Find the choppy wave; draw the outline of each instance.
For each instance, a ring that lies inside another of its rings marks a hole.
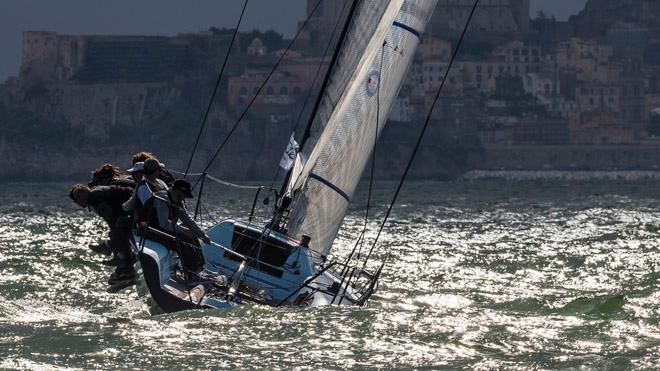
[[[406,185],[402,199],[375,255],[379,260],[392,251],[380,288],[367,308],[339,308],[287,309],[244,306],[233,310],[191,311],[152,317],[145,309],[145,301],[129,290],[113,295],[105,292],[103,282],[110,272],[85,246],[104,236],[103,223],[71,205],[64,185],[7,184],[0,201],[0,368],[42,369],[197,368],[240,369],[412,369],[417,368],[478,369],[655,368],[660,357],[660,311],[658,235],[660,228],[660,188],[652,182],[519,182],[483,181],[447,183],[421,182]],[[248,210],[253,198],[222,190],[209,196],[211,212],[216,219]],[[336,255],[344,254],[363,225],[364,199],[356,201],[337,241]],[[377,184],[368,238],[374,238],[376,226],[391,195],[392,183]]]

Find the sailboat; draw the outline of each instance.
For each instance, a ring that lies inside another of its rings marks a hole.
[[[250,221],[225,220],[207,230],[212,244],[201,244],[206,269],[201,277],[192,280],[182,273],[176,254],[157,242],[135,236],[134,244],[145,285],[154,303],[165,312],[197,308],[228,308],[243,303],[253,303],[277,306],[315,306],[332,304],[364,305],[377,288],[378,275],[329,258],[332,247],[360,179],[413,59],[415,51],[436,4],[436,0],[352,0],[340,37],[302,139],[291,153],[291,165],[274,208],[272,220],[265,225],[256,225]]]

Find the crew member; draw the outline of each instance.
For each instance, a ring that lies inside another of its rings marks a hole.
[[[122,174],[121,170],[117,166],[107,163],[92,172],[91,180],[88,184],[89,189],[98,186],[105,186],[114,185],[134,188],[136,183],[131,179]],[[109,241],[105,240],[97,244],[90,244],[89,248],[96,253],[104,255],[109,255],[113,254],[113,251]],[[115,265],[117,260],[114,256],[112,259],[100,262],[105,265]]]
[[[88,187],[92,188],[96,186],[102,186],[115,185],[128,187],[135,188],[135,182],[130,178],[125,176],[117,166],[107,163],[92,171],[92,177],[89,183],[88,182]]]
[[[150,152],[142,151],[144,152],[139,152],[134,154],[131,159],[132,164],[134,165],[139,162],[144,162],[149,159],[158,159]],[[163,168],[159,175],[159,179],[163,180],[168,186],[171,186],[175,180],[171,173],[167,169]]]
[[[145,238],[158,242],[179,254],[184,268],[188,273],[199,273],[203,268],[203,260],[200,250],[199,238],[207,244],[211,243],[208,236],[195,222],[190,216],[186,208],[184,199],[193,197],[191,184],[184,180],[176,180],[170,189],[156,192],[151,197],[144,205],[144,210],[140,213],[146,220],[148,226],[176,238],[169,238],[158,233],[147,230]],[[178,225],[179,220],[183,225]]]
[[[192,197],[192,190],[189,182],[181,180],[173,182],[172,188],[168,190],[167,185],[159,177],[165,166],[156,159],[148,158],[143,165],[144,178],[139,183],[130,199],[123,206],[123,211],[134,212],[136,225],[143,237],[160,243],[170,249],[179,253],[182,263],[186,271],[195,273],[201,270],[203,266],[203,262],[199,248],[199,242],[195,237],[202,238],[205,243],[211,243],[209,239],[190,217],[183,202],[185,198]],[[168,237],[151,231],[147,227],[153,228],[173,237]],[[181,220],[185,227],[177,225],[177,220]]]
[[[143,207],[153,194],[157,192],[167,190],[168,187],[166,183],[159,178],[160,175],[165,166],[156,159],[152,159],[145,160],[142,167],[143,178],[138,184],[132,196],[123,206],[124,211],[131,212],[135,211],[139,213],[143,208]],[[142,217],[140,221],[145,221]]]
[[[108,284],[113,285],[133,283],[137,276],[135,272],[131,261],[130,238],[131,225],[129,216],[122,209],[122,204],[128,200],[134,191],[130,187],[114,186],[99,186],[92,189],[86,186],[79,184],[75,184],[72,188],[69,196],[73,199],[76,204],[94,211],[105,220],[110,228],[110,238],[109,243],[113,253],[116,264],[116,268],[108,280]]]

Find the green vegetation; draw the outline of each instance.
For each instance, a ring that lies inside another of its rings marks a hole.
[[[12,109],[0,104],[0,136],[12,144],[38,146],[41,148],[67,148],[72,144],[71,142],[75,136],[70,124],[62,120],[41,118],[26,110],[22,109]]]
[[[269,30],[264,32],[255,29],[249,32],[239,32],[241,51],[245,52],[250,43],[256,38],[259,38],[269,50],[275,50],[287,47],[286,46],[283,35],[273,30]],[[231,36],[234,31],[233,29],[212,27],[208,30],[216,36]]]
[[[248,46],[255,38],[259,38],[263,43],[269,50],[276,50],[281,49],[286,47],[283,35],[271,30],[263,32],[258,30],[253,30],[247,33],[240,33],[241,43],[241,50],[246,51]]]

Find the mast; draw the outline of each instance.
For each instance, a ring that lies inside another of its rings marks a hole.
[[[302,151],[307,140],[310,136],[312,125],[329,83],[332,73],[335,68],[339,55],[346,38],[349,29],[356,12],[357,6],[360,0],[353,0],[350,10],[343,28],[336,48],[334,52],[316,100],[312,110],[310,116],[306,129],[300,142],[300,151]]]
[[[360,0],[353,0],[350,10],[343,27],[341,33],[325,75],[314,105],[310,114],[308,122],[302,138],[299,143],[300,147],[299,151],[302,151],[310,135],[313,122],[327,88],[331,76],[338,59],[342,46],[346,38],[352,20],[353,20],[357,6]],[[292,174],[293,168],[288,170],[280,190],[280,194],[284,195],[285,193]],[[281,214],[284,210],[278,210],[277,214]]]
[[[300,154],[308,159],[301,171],[292,175],[288,183],[293,195],[287,226],[289,235],[300,238],[303,234],[311,237],[310,249],[316,257],[324,258],[329,252],[374,145],[374,133],[380,134],[412,60],[422,33],[436,4],[436,0],[361,0],[357,5],[353,19],[342,43],[322,95],[315,106],[315,113],[305,133],[305,147]]]

